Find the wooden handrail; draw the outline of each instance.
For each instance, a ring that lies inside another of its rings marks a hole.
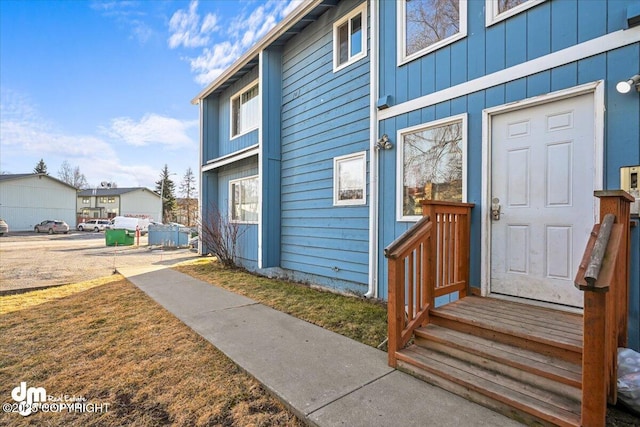
[[[607,214],[602,221],[596,237],[589,262],[586,267],[584,275],[584,279],[588,284],[589,286],[594,287],[598,280],[611,235],[615,216],[611,214]],[[614,246],[612,249],[617,253],[618,247]]]
[[[635,199],[623,190],[597,191],[593,194],[600,199],[600,216],[602,223],[594,226],[575,280],[576,287],[585,291],[583,316],[584,330],[582,368],[582,386],[581,425],[598,427],[605,425],[607,401],[613,404],[617,401],[617,348],[627,346],[628,296],[630,244],[630,204]]]
[[[384,252],[388,262],[388,354],[390,366],[397,366],[396,352],[402,349],[411,338],[415,329],[428,323],[429,309],[434,306],[435,298],[449,293],[458,292],[460,298],[467,295],[468,274],[470,210],[474,204],[465,203],[424,201],[423,212],[425,216],[388,246]]]

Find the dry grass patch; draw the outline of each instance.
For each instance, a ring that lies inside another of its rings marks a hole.
[[[117,280],[46,302],[36,293],[0,298],[0,307],[17,307],[16,298],[22,298],[27,309],[7,311],[0,316],[0,403],[11,403],[11,390],[23,380],[29,386],[44,387],[49,395],[81,396],[95,404],[110,404],[106,413],[36,413],[26,417],[13,413],[0,413],[0,426],[40,425],[69,426],[148,426],[171,425],[185,426],[208,425],[298,426],[303,425],[275,399],[266,393],[256,381],[244,373],[220,352],[120,276],[114,276]],[[37,304],[28,303],[31,298],[39,300]]]
[[[176,270],[250,298],[271,307],[371,346],[378,346],[387,336],[387,314],[386,307],[380,303],[355,297],[340,295],[312,288],[305,285],[262,277],[237,269],[226,269],[210,258],[206,258],[180,264],[174,267]]]
[[[63,286],[57,286],[41,290],[29,292],[28,297],[23,294],[9,295],[5,297],[0,297],[0,315],[9,313],[21,310],[66,297],[95,287],[122,280],[122,276],[109,276],[105,277]]]

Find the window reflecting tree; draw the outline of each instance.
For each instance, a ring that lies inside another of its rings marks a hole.
[[[422,209],[421,204],[422,200],[435,200],[462,201],[463,158],[462,139],[462,123],[459,121],[436,127],[424,129],[404,135],[403,142],[403,215],[420,215]]]
[[[407,56],[425,49],[431,45],[447,38],[459,32],[460,28],[460,0],[406,0],[405,5],[405,20],[406,24],[405,28],[406,52]]]
[[[528,1],[530,0],[498,0],[498,14],[505,12],[515,7]]]

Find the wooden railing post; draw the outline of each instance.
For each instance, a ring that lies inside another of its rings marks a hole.
[[[604,222],[607,215],[612,215],[615,219],[611,236],[602,237],[609,233],[600,233],[602,226],[595,225],[576,278],[576,286],[585,292],[583,317],[584,327],[582,371],[582,391],[581,422],[582,426],[605,426],[607,401],[615,404],[617,397],[617,348],[626,346],[627,340],[629,269],[630,243],[630,204],[635,199],[623,190],[613,191],[597,191],[593,194],[600,199],[600,220]],[[587,281],[585,275],[587,264],[593,262],[594,247],[603,243],[607,246],[603,256],[598,256],[602,269]]]
[[[429,244],[428,268],[429,274],[428,278],[426,278],[427,284],[425,295],[427,303],[430,307],[434,307],[435,303],[435,297],[434,293],[437,283],[437,276],[438,272],[437,267],[438,249],[437,251],[438,241],[438,236],[437,226],[435,226]],[[437,224],[437,219],[436,206],[433,204],[428,204],[423,202],[423,217],[429,217],[434,224]]]
[[[616,218],[615,222],[624,225],[622,239],[626,256],[619,257],[616,267],[616,275],[614,281],[621,285],[614,288],[614,296],[617,328],[616,347],[626,347],[628,336],[628,304],[630,267],[629,263],[630,245],[630,231],[629,231],[631,203],[635,202],[635,198],[626,192],[621,190],[609,190],[605,191],[597,191],[593,194],[600,199],[600,218],[604,218],[605,214],[613,214]],[[614,384],[616,380],[614,377]]]

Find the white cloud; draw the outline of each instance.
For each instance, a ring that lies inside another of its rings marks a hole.
[[[213,14],[206,14],[201,24],[200,16],[197,12],[198,4],[198,0],[193,0],[190,4],[188,11],[181,9],[174,13],[169,22],[169,29],[171,33],[168,42],[170,48],[174,49],[180,46],[187,47],[200,47],[205,46],[210,43],[210,38],[209,34],[218,30],[217,20],[217,16]]]
[[[281,12],[281,17],[284,17],[291,13],[294,10],[300,5],[303,3],[303,0],[291,0],[286,7],[283,8]]]
[[[133,20],[130,22],[131,26],[131,38],[136,39],[142,46],[153,36],[153,32],[152,28],[145,23],[139,20]]]
[[[90,184],[94,185],[105,180],[116,182],[120,187],[141,186],[152,188],[160,173],[161,167],[164,163],[181,168],[192,157],[197,157],[196,143],[187,135],[187,131],[191,131],[198,126],[198,120],[184,121],[153,114],[146,115],[138,122],[128,118],[113,119],[111,129],[97,129],[96,135],[78,134],[70,134],[61,130],[53,123],[42,116],[37,107],[28,97],[16,92],[2,88],[0,92],[0,168],[2,172],[13,173],[30,173],[40,158],[44,159],[52,176],[56,176],[61,163],[66,160],[73,166],[78,166]],[[111,135],[128,144],[146,146],[157,143],[169,148],[182,147],[189,147],[179,159],[161,150],[152,150],[144,156],[136,155],[136,148],[118,146],[118,141],[112,141],[107,137]],[[103,132],[102,138],[97,132]]]
[[[36,154],[42,157],[48,154],[56,154],[64,153],[70,156],[85,156],[97,151],[107,155],[112,154],[111,147],[105,142],[95,137],[87,135],[67,135],[56,129],[54,125],[43,119],[28,98],[12,91],[2,89],[0,108],[0,132],[2,145],[6,147],[18,147],[26,152]]]
[[[105,131],[110,137],[121,140],[130,145],[137,146],[145,146],[155,144],[165,145],[171,148],[177,148],[196,144],[188,134],[189,130],[198,126],[198,120],[185,121],[173,118],[161,116],[156,114],[146,114],[139,122],[127,117],[116,118],[111,121],[111,126]]]
[[[202,19],[198,13],[198,2],[195,0],[191,2],[188,10],[179,10],[173,15],[169,24],[170,36],[168,42],[170,47],[204,47],[198,56],[188,58],[196,82],[202,85],[209,84],[234,62],[248,49],[263,37],[285,16],[302,3],[302,0],[270,0],[258,6],[249,13],[244,9],[230,20],[224,34],[224,39],[208,47],[213,31],[222,34],[216,15],[208,14]]]
[[[195,81],[201,84],[205,85],[211,82],[236,60],[242,54],[242,49],[238,43],[233,44],[228,41],[216,44],[213,48],[206,48],[201,55],[191,60],[190,64],[192,71],[196,72]]]
[[[146,12],[140,9],[140,2],[130,1],[94,1],[89,4],[91,8],[99,12],[104,16],[112,18],[118,23],[126,28],[130,31],[130,38],[136,40],[143,46],[153,35],[155,31],[140,18],[146,17]]]

